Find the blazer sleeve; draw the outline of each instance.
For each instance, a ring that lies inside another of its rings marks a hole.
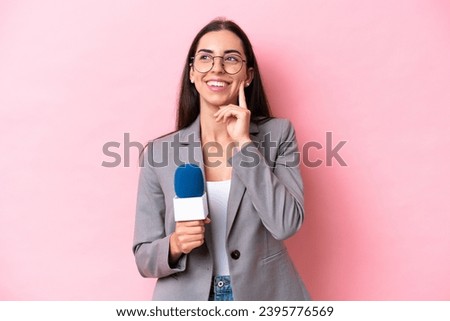
[[[276,159],[268,162],[254,143],[249,143],[243,146],[241,150],[234,155],[231,160],[233,169],[245,186],[253,205],[258,213],[263,224],[276,240],[283,240],[293,235],[300,227],[304,218],[304,207],[303,184],[299,170],[300,164],[300,156],[293,126],[288,120],[279,120],[280,129],[274,130],[265,137],[270,137],[269,148],[273,148],[276,152],[264,150],[265,154]]]
[[[150,142],[141,161],[141,166],[138,187],[136,213],[134,234],[133,249],[137,266],[140,273],[143,277],[161,278],[184,270],[186,266],[186,256],[182,256],[178,262],[177,266],[169,266],[169,236],[165,227],[165,198],[155,169],[152,163],[153,155],[153,143]]]

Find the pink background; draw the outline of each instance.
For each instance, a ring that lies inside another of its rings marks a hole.
[[[333,132],[333,145],[347,141],[339,153],[349,166],[302,167],[305,184],[307,218],[301,232],[288,241],[289,250],[314,299],[319,300],[450,300],[450,280],[449,124],[450,116],[450,6],[446,0],[372,1],[347,0],[339,1],[137,1],[56,1],[1,1],[0,9],[0,189],[0,300],[145,300],[151,298],[154,280],[141,278],[136,269],[131,249],[138,172],[136,148],[131,149],[131,167],[104,168],[101,162],[113,160],[102,153],[102,146],[109,141],[120,142],[123,156],[124,133],[129,133],[132,141],[144,142],[173,129],[177,91],[184,57],[196,32],[214,17],[225,16],[238,22],[248,34],[254,45],[275,115],[289,118],[294,123],[300,145],[314,140],[324,145],[326,132]],[[310,153],[311,160],[325,159],[324,149]]]

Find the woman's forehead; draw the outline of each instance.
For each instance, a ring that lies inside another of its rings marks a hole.
[[[215,31],[209,32],[202,36],[199,41],[196,51],[197,52],[200,50],[204,49],[213,51],[214,53],[219,52],[223,52],[231,50],[235,50],[244,55],[244,50],[241,39],[237,35],[230,31],[226,30],[221,30],[219,31]]]

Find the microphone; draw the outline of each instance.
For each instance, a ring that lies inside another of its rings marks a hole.
[[[207,217],[208,213],[207,199],[205,191],[203,175],[201,170],[196,164],[183,164],[176,169],[174,177],[174,186],[176,195],[173,200],[175,221],[203,220]]]

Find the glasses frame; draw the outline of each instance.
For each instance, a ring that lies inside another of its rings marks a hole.
[[[203,74],[207,73],[213,69],[214,67],[215,62],[215,58],[221,58],[222,64],[222,68],[224,71],[226,73],[230,75],[234,75],[240,72],[241,71],[243,66],[247,61],[240,56],[241,55],[234,54],[243,60],[240,67],[238,71],[234,73],[230,73],[226,71],[224,62],[224,56],[213,56],[212,54],[200,52],[194,56],[190,57],[191,62],[190,65],[192,67],[198,72]],[[194,63],[196,55],[197,56],[199,55],[207,55],[211,57],[212,58],[212,62],[211,67],[209,70],[205,71],[200,71],[196,68]]]

